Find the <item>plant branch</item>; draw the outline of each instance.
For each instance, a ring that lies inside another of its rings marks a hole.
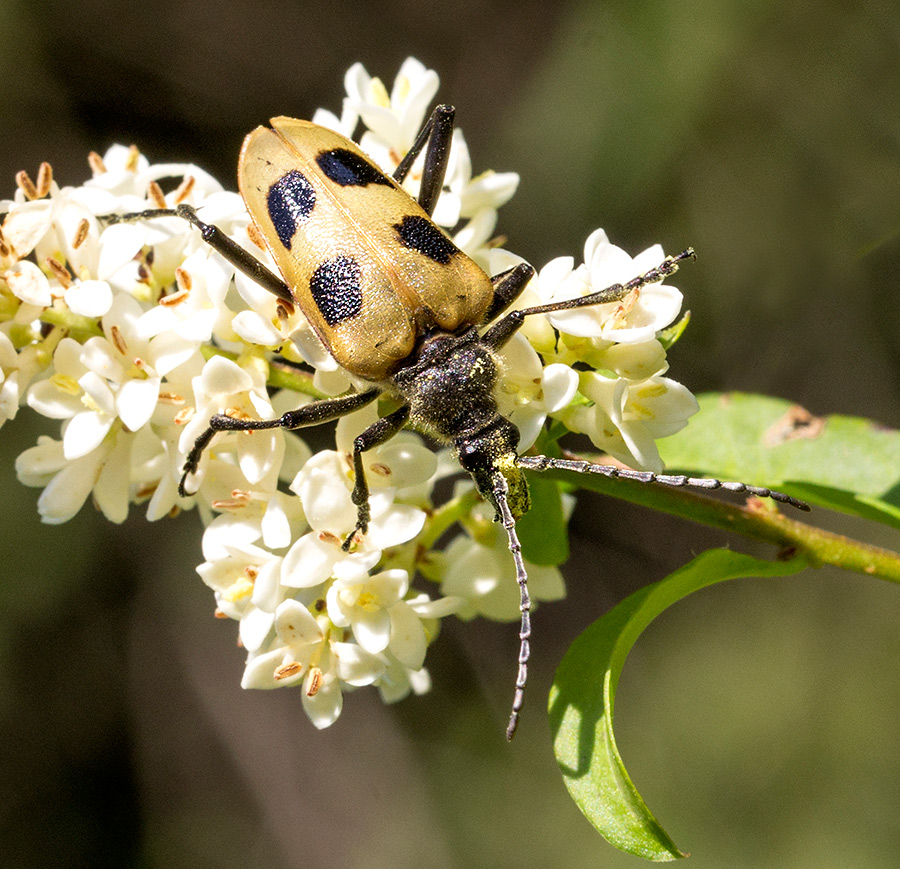
[[[748,537],[765,541],[804,558],[813,565],[831,564],[852,571],[900,583],[900,554],[815,527],[790,517],[763,499],[752,497],[743,506],[687,490],[593,475],[577,479],[579,486],[710,526],[736,532]],[[548,469],[543,475],[572,485],[572,473]]]

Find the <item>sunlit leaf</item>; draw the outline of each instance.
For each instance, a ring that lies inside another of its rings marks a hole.
[[[815,417],[799,406],[780,399],[736,393],[699,395],[700,411],[681,432],[657,442],[667,469],[693,472],[779,488],[812,503],[900,527],[900,433],[865,419],[838,415]]]
[[[551,479],[533,475],[528,479],[532,508],[517,523],[524,557],[533,564],[545,566],[556,566],[565,562],[569,555],[568,538],[559,484]]]
[[[621,850],[652,860],[665,861],[685,856],[655,819],[631,781],[618,752],[613,731],[613,708],[617,684],[626,656],[645,627],[663,611],[692,592],[724,580],[742,577],[786,576],[801,571],[806,563],[799,559],[769,562],[726,550],[712,550],[702,554],[680,570],[630,596],[584,631],[571,646],[557,671],[549,701],[554,750],[568,790],[586,817],[609,842]]]

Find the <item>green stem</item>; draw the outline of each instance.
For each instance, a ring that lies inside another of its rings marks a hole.
[[[99,324],[95,318],[79,315],[67,310],[62,310],[55,308],[47,308],[41,313],[40,320],[50,325],[63,328],[77,340],[81,343],[92,337],[98,337],[104,334]]]
[[[475,490],[471,489],[460,497],[451,500],[434,509],[429,518],[424,529],[417,539],[420,549],[428,552],[437,542],[440,537],[456,522],[467,518],[472,508],[479,498]]]
[[[593,476],[577,480],[582,487],[714,527],[736,532],[748,537],[765,541],[803,557],[813,565],[830,564],[849,570],[900,584],[900,554],[815,527],[792,518],[779,510],[765,505],[763,499],[752,499],[744,506],[719,500],[690,491],[620,479]],[[549,470],[544,475],[563,482],[572,484],[572,474],[565,471]]]

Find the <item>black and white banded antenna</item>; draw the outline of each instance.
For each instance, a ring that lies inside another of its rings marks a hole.
[[[527,575],[516,530],[516,523],[508,503],[508,485],[502,473],[497,473],[494,477],[493,496],[501,522],[507,533],[509,549],[513,557],[520,594],[520,643],[515,691],[509,720],[506,731],[506,740],[512,740],[517,728],[524,699],[524,692],[527,680],[527,666],[530,655],[531,622],[530,618],[531,604],[527,586]]]
[[[627,479],[645,483],[655,483],[676,488],[692,488],[708,490],[721,489],[736,493],[744,493],[762,498],[768,498],[780,503],[789,505],[797,509],[808,512],[811,508],[806,502],[775,490],[735,481],[725,481],[714,478],[698,478],[681,475],[658,474],[650,471],[638,471],[611,465],[596,464],[583,460],[562,459],[540,455],[536,456],[518,456],[516,462],[518,467],[536,471],[559,470],[601,475],[614,479]]]
[[[803,511],[810,511],[809,504],[779,491],[735,481],[725,481],[714,478],[698,478],[681,475],[658,474],[650,471],[640,471],[609,465],[597,464],[582,460],[538,456],[517,456],[516,465],[521,468],[534,471],[559,470],[602,475],[612,479],[620,478],[645,483],[654,483],[676,488],[691,488],[707,490],[721,489],[770,499]],[[520,592],[520,644],[515,692],[506,733],[507,741],[513,738],[519,722],[527,679],[527,666],[530,655],[531,621],[531,603],[527,585],[527,575],[516,530],[516,523],[508,503],[508,485],[502,473],[497,473],[494,477],[492,493],[500,520],[507,533],[509,549],[514,560],[517,582]]]

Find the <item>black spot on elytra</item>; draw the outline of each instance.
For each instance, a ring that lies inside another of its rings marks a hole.
[[[281,242],[289,249],[298,225],[307,219],[315,206],[316,198],[315,190],[305,176],[297,170],[292,170],[281,177],[268,189],[267,206],[270,218]]]
[[[398,233],[400,241],[406,246],[441,264],[447,264],[451,257],[460,251],[453,242],[445,236],[431,220],[421,216],[408,215],[403,217],[401,223],[393,225]]]
[[[379,184],[391,186],[391,182],[377,167],[349,149],[339,148],[322,152],[317,155],[316,160],[323,173],[331,180],[341,186],[366,186],[370,184]]]
[[[339,256],[332,260],[325,261],[316,268],[310,280],[310,289],[316,305],[329,326],[333,326],[357,315],[362,308],[361,273],[359,265],[352,257]]]

